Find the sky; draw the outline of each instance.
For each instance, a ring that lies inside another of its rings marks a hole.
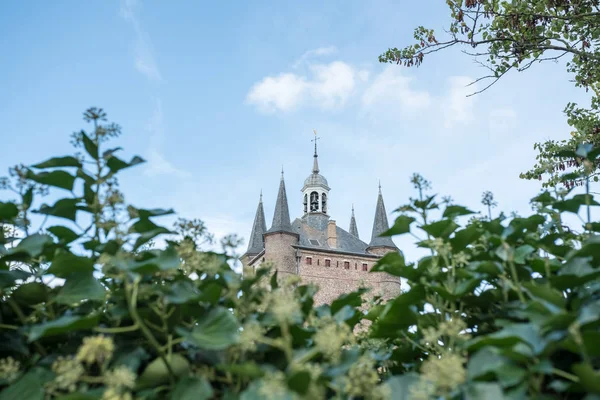
[[[481,192],[491,189],[499,205],[497,211],[529,213],[529,199],[540,190],[540,183],[520,180],[518,176],[535,162],[534,142],[567,137],[569,129],[562,111],[568,101],[586,102],[582,91],[574,88],[563,64],[539,64],[522,73],[510,74],[484,93],[467,98],[477,87],[466,85],[486,73],[468,56],[455,49],[430,55],[418,69],[382,64],[376,58],[389,47],[410,45],[414,27],[422,25],[441,31],[448,23],[447,5],[441,0],[424,7],[418,2],[386,1],[220,2],[133,0],[92,2],[72,1],[54,2],[6,2],[0,10],[0,137],[3,150],[0,159],[0,176],[16,163],[32,164],[53,156],[71,153],[70,133],[87,127],[81,115],[90,106],[103,107],[110,120],[121,125],[124,133],[116,142],[128,156],[137,154],[149,161],[144,165],[124,172],[120,181],[128,202],[138,207],[173,207],[181,217],[202,219],[217,237],[234,232],[244,238],[249,236],[261,189],[269,227],[283,166],[291,217],[302,216],[301,188],[312,168],[313,128],[319,133],[319,167],[332,188],[329,198],[329,214],[342,228],[348,228],[353,203],[361,239],[370,240],[379,180],[391,224],[394,218],[393,210],[415,195],[408,178],[417,171],[432,182],[432,192],[451,196],[455,202],[482,211]],[[410,236],[394,239],[410,260],[420,255]]]

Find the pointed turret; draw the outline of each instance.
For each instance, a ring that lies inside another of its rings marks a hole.
[[[260,198],[255,217],[250,237],[249,242],[248,248],[246,254],[249,255],[256,255],[261,252],[264,248],[264,239],[263,235],[267,231],[262,199],[262,192],[261,190]]]
[[[397,248],[393,241],[392,241],[390,237],[380,237],[381,234],[389,229],[389,226],[383,198],[381,191],[381,185],[379,185],[379,191],[374,220],[371,240],[369,244],[370,248],[376,247],[380,247]]]
[[[280,185],[273,218],[272,226],[266,233],[285,232],[294,233],[290,221],[289,210],[283,174],[283,169],[282,171]]]
[[[354,206],[352,206],[352,212],[349,230],[349,233],[356,237],[357,238],[359,238],[359,233],[358,233],[356,221],[354,211]]]

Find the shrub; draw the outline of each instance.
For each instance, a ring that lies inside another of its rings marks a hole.
[[[231,256],[203,250],[202,244],[208,237],[202,223],[179,221],[176,233],[156,223],[157,218],[173,213],[166,209],[145,209],[126,205],[116,178],[121,171],[144,162],[137,156],[126,162],[117,156],[119,148],[105,149],[107,142],[120,134],[119,126],[107,123],[102,109],[89,109],[84,115],[94,130],[75,134],[73,144],[83,149],[84,155],[56,157],[29,167],[19,166],[1,184],[18,194],[18,201],[0,203],[0,329],[0,399],[209,399],[432,398],[584,398],[588,392],[599,394],[600,334],[600,242],[595,234],[600,224],[589,221],[578,234],[562,226],[560,214],[599,204],[588,194],[556,199],[547,191],[534,199],[538,212],[526,218],[471,219],[460,226],[459,222],[474,213],[465,207],[437,201],[418,186],[420,196],[403,207],[388,235],[424,234],[417,244],[431,253],[415,263],[407,263],[401,252],[388,254],[372,269],[404,278],[410,289],[386,302],[361,290],[343,295],[328,305],[313,305],[315,287],[292,280],[282,280],[265,268],[253,276],[242,277],[231,268]],[[45,218],[42,228],[32,232],[30,220],[32,212]],[[54,204],[40,204],[39,197],[56,190]],[[163,246],[149,245],[152,240],[164,240]],[[443,206],[439,220],[432,215]]]

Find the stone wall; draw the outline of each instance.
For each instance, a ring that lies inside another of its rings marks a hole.
[[[400,279],[384,273],[370,273],[371,268],[375,265],[379,257],[374,257],[355,255],[346,255],[337,253],[321,251],[313,251],[305,249],[299,249],[300,261],[298,265],[299,273],[303,283],[313,283],[320,287],[315,297],[315,304],[329,303],[342,294],[356,290],[361,287],[373,288],[372,295],[379,294],[389,298],[400,293]],[[311,265],[307,264],[307,257],[311,257]],[[363,264],[367,264],[367,271],[363,271]],[[349,269],[345,268],[345,262],[349,262]],[[326,265],[329,259],[329,266]]]
[[[298,244],[298,236],[293,234],[281,232],[274,233],[269,233],[264,235],[265,243],[265,255],[264,253],[265,262],[271,263],[278,272],[278,276],[281,278],[291,274],[296,275],[297,271],[296,250],[292,246]]]

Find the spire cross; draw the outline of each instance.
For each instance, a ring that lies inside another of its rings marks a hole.
[[[317,137],[317,133],[315,129],[313,129],[314,135],[315,135],[314,139],[313,139],[310,141],[315,143],[315,156],[317,156],[317,142],[320,138],[321,137]]]

